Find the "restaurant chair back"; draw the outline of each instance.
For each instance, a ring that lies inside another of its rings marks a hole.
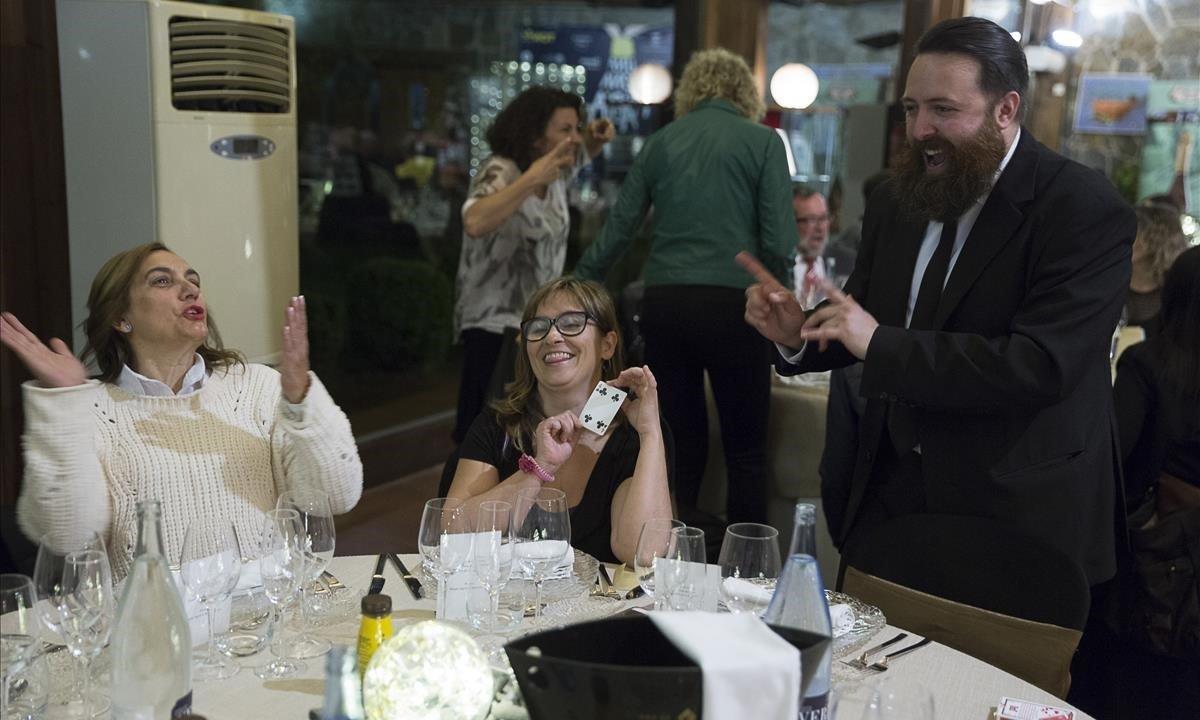
[[[1069,665],[1087,619],[1091,592],[1082,570],[1062,552],[1040,540],[1022,535],[1003,523],[983,518],[939,515],[912,515],[894,518],[855,539],[846,549],[847,566],[842,591],[881,608],[891,624],[919,633],[996,666],[1063,698],[1070,682]]]
[[[1081,636],[1081,631],[1004,615],[914,590],[859,571],[850,566],[845,575],[844,592],[866,603],[880,608],[890,624],[921,635],[983,661],[1064,699],[1070,686],[1070,665]]]

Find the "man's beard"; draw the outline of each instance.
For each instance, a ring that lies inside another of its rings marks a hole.
[[[1003,136],[993,119],[989,118],[974,136],[955,145],[943,139],[935,138],[925,141],[909,141],[892,172],[893,178],[892,186],[902,211],[911,219],[917,221],[937,220],[944,222],[957,218],[990,189],[996,172],[1006,152]],[[926,169],[924,154],[926,149],[940,149],[944,154],[943,169],[939,174],[932,174]]]

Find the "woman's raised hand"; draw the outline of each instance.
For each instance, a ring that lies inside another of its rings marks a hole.
[[[533,162],[527,171],[532,179],[539,185],[545,186],[559,179],[564,169],[568,169],[574,165],[579,140],[567,137],[551,150]]]
[[[294,404],[302,402],[307,393],[309,385],[309,349],[305,298],[301,295],[291,299],[285,312],[285,324],[283,330],[283,353],[280,367],[282,392],[285,399]]]
[[[535,429],[534,438],[536,449],[535,461],[547,472],[553,474],[564,464],[571,455],[583,428],[577,416],[571,410],[545,419]]]
[[[627,368],[616,378],[607,382],[611,385],[629,390],[630,394],[622,408],[630,423],[640,435],[662,431],[661,430],[656,378],[647,366]]]
[[[74,386],[86,383],[87,375],[84,365],[71,352],[69,347],[60,338],[52,338],[47,347],[12,314],[6,312],[0,314],[0,343],[10,348],[21,360],[33,376],[44,386],[53,388]]]

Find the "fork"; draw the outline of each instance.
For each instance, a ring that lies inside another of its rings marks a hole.
[[[889,660],[918,649],[932,642],[931,638],[925,638],[914,644],[888,654],[868,667],[873,670],[884,671],[888,669]]]
[[[860,656],[851,660],[843,660],[842,663],[862,669],[866,668],[868,665],[867,661],[868,657],[891,645],[902,640],[908,636],[904,631],[887,640],[862,652]]]

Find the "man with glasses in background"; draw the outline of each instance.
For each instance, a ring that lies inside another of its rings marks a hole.
[[[832,276],[833,267],[828,267],[824,255],[829,236],[830,220],[826,198],[818,190],[806,185],[797,185],[793,191],[793,204],[797,232],[796,255],[793,273],[795,293],[802,306],[807,308],[815,306],[824,296],[820,289],[821,281]]]

